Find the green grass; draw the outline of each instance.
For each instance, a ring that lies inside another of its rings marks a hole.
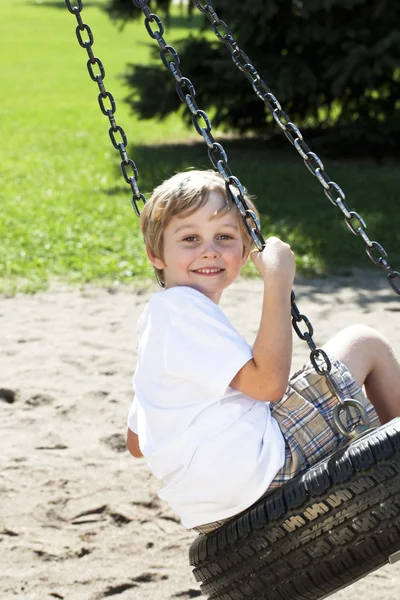
[[[2,30],[0,53],[2,92],[0,108],[0,204],[0,290],[4,292],[33,291],[45,288],[52,280],[105,283],[141,280],[151,275],[144,253],[138,222],[130,206],[130,189],[119,174],[119,156],[108,138],[108,119],[101,114],[97,102],[98,89],[86,71],[86,51],[79,46],[75,36],[75,17],[68,12],[63,1],[2,0],[0,7]],[[279,234],[291,243],[297,255],[298,267],[304,272],[323,274],[353,266],[369,265],[362,241],[349,234],[338,209],[333,208],[292,147],[283,151],[275,145],[255,140],[223,140],[232,169],[255,196],[262,215],[264,235]],[[116,120],[125,129],[129,141],[128,152],[138,165],[140,189],[146,194],[163,179],[177,170],[191,166],[209,168],[205,145],[196,133],[186,129],[178,114],[162,122],[156,120],[140,122],[122,100],[126,94],[121,75],[127,62],[141,64],[151,61],[151,49],[155,46],[140,21],[129,24],[121,33],[101,9],[102,1],[84,3],[83,19],[92,27],[95,38],[94,53],[103,61],[106,71],[105,85],[117,100]],[[369,226],[368,233],[384,245],[394,266],[400,263],[400,216],[397,208],[400,177],[398,161],[378,165],[372,161],[326,161],[326,170],[347,192],[349,206],[364,216]],[[172,44],[189,33],[184,21],[176,16],[166,30],[165,38]]]

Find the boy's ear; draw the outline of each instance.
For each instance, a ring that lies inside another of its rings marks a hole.
[[[165,264],[161,259],[154,255],[154,254],[146,245],[146,252],[149,259],[155,268],[160,269],[164,269],[166,265]]]

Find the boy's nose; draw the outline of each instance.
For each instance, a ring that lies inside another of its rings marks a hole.
[[[217,248],[214,246],[212,245],[205,247],[202,253],[203,257],[206,258],[216,258],[218,255],[219,254]]]

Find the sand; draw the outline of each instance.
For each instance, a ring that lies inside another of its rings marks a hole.
[[[152,293],[115,288],[107,290],[89,287],[81,290],[57,288],[41,294],[0,299],[1,360],[0,365],[0,462],[0,599],[42,600],[56,598],[71,600],[96,600],[113,597],[123,600],[167,600],[192,598],[201,595],[188,564],[188,548],[195,534],[186,531],[169,508],[157,498],[158,482],[150,476],[145,461],[131,458],[124,447],[125,423],[132,396],[131,381],[136,358],[136,320]],[[314,323],[316,343],[323,343],[342,327],[357,322],[374,326],[387,336],[400,356],[400,299],[391,291],[382,275],[361,273],[352,277],[310,281],[298,280],[295,286],[299,307]],[[260,280],[241,280],[227,291],[222,306],[234,324],[250,342],[254,339],[260,314],[261,284]],[[333,596],[335,600],[359,600],[363,595],[370,600],[398,600],[400,596],[400,563],[383,568]],[[293,365],[294,370],[307,358],[307,346],[296,338]]]

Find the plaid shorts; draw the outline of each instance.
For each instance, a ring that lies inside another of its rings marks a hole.
[[[303,368],[292,376],[282,399],[275,403],[271,403],[271,414],[278,423],[285,441],[285,464],[278,472],[268,488],[267,493],[285,483],[347,443],[348,439],[337,431],[333,423],[333,412],[339,401],[328,388],[325,377],[316,373],[309,360]],[[331,357],[332,367],[331,373],[345,397],[357,400],[365,407],[370,420],[370,428],[379,426],[380,422],[374,408],[343,363]],[[359,413],[351,406],[348,411],[342,413],[341,419],[350,428],[360,421]],[[201,533],[209,533],[231,519],[230,518],[192,528]]]

